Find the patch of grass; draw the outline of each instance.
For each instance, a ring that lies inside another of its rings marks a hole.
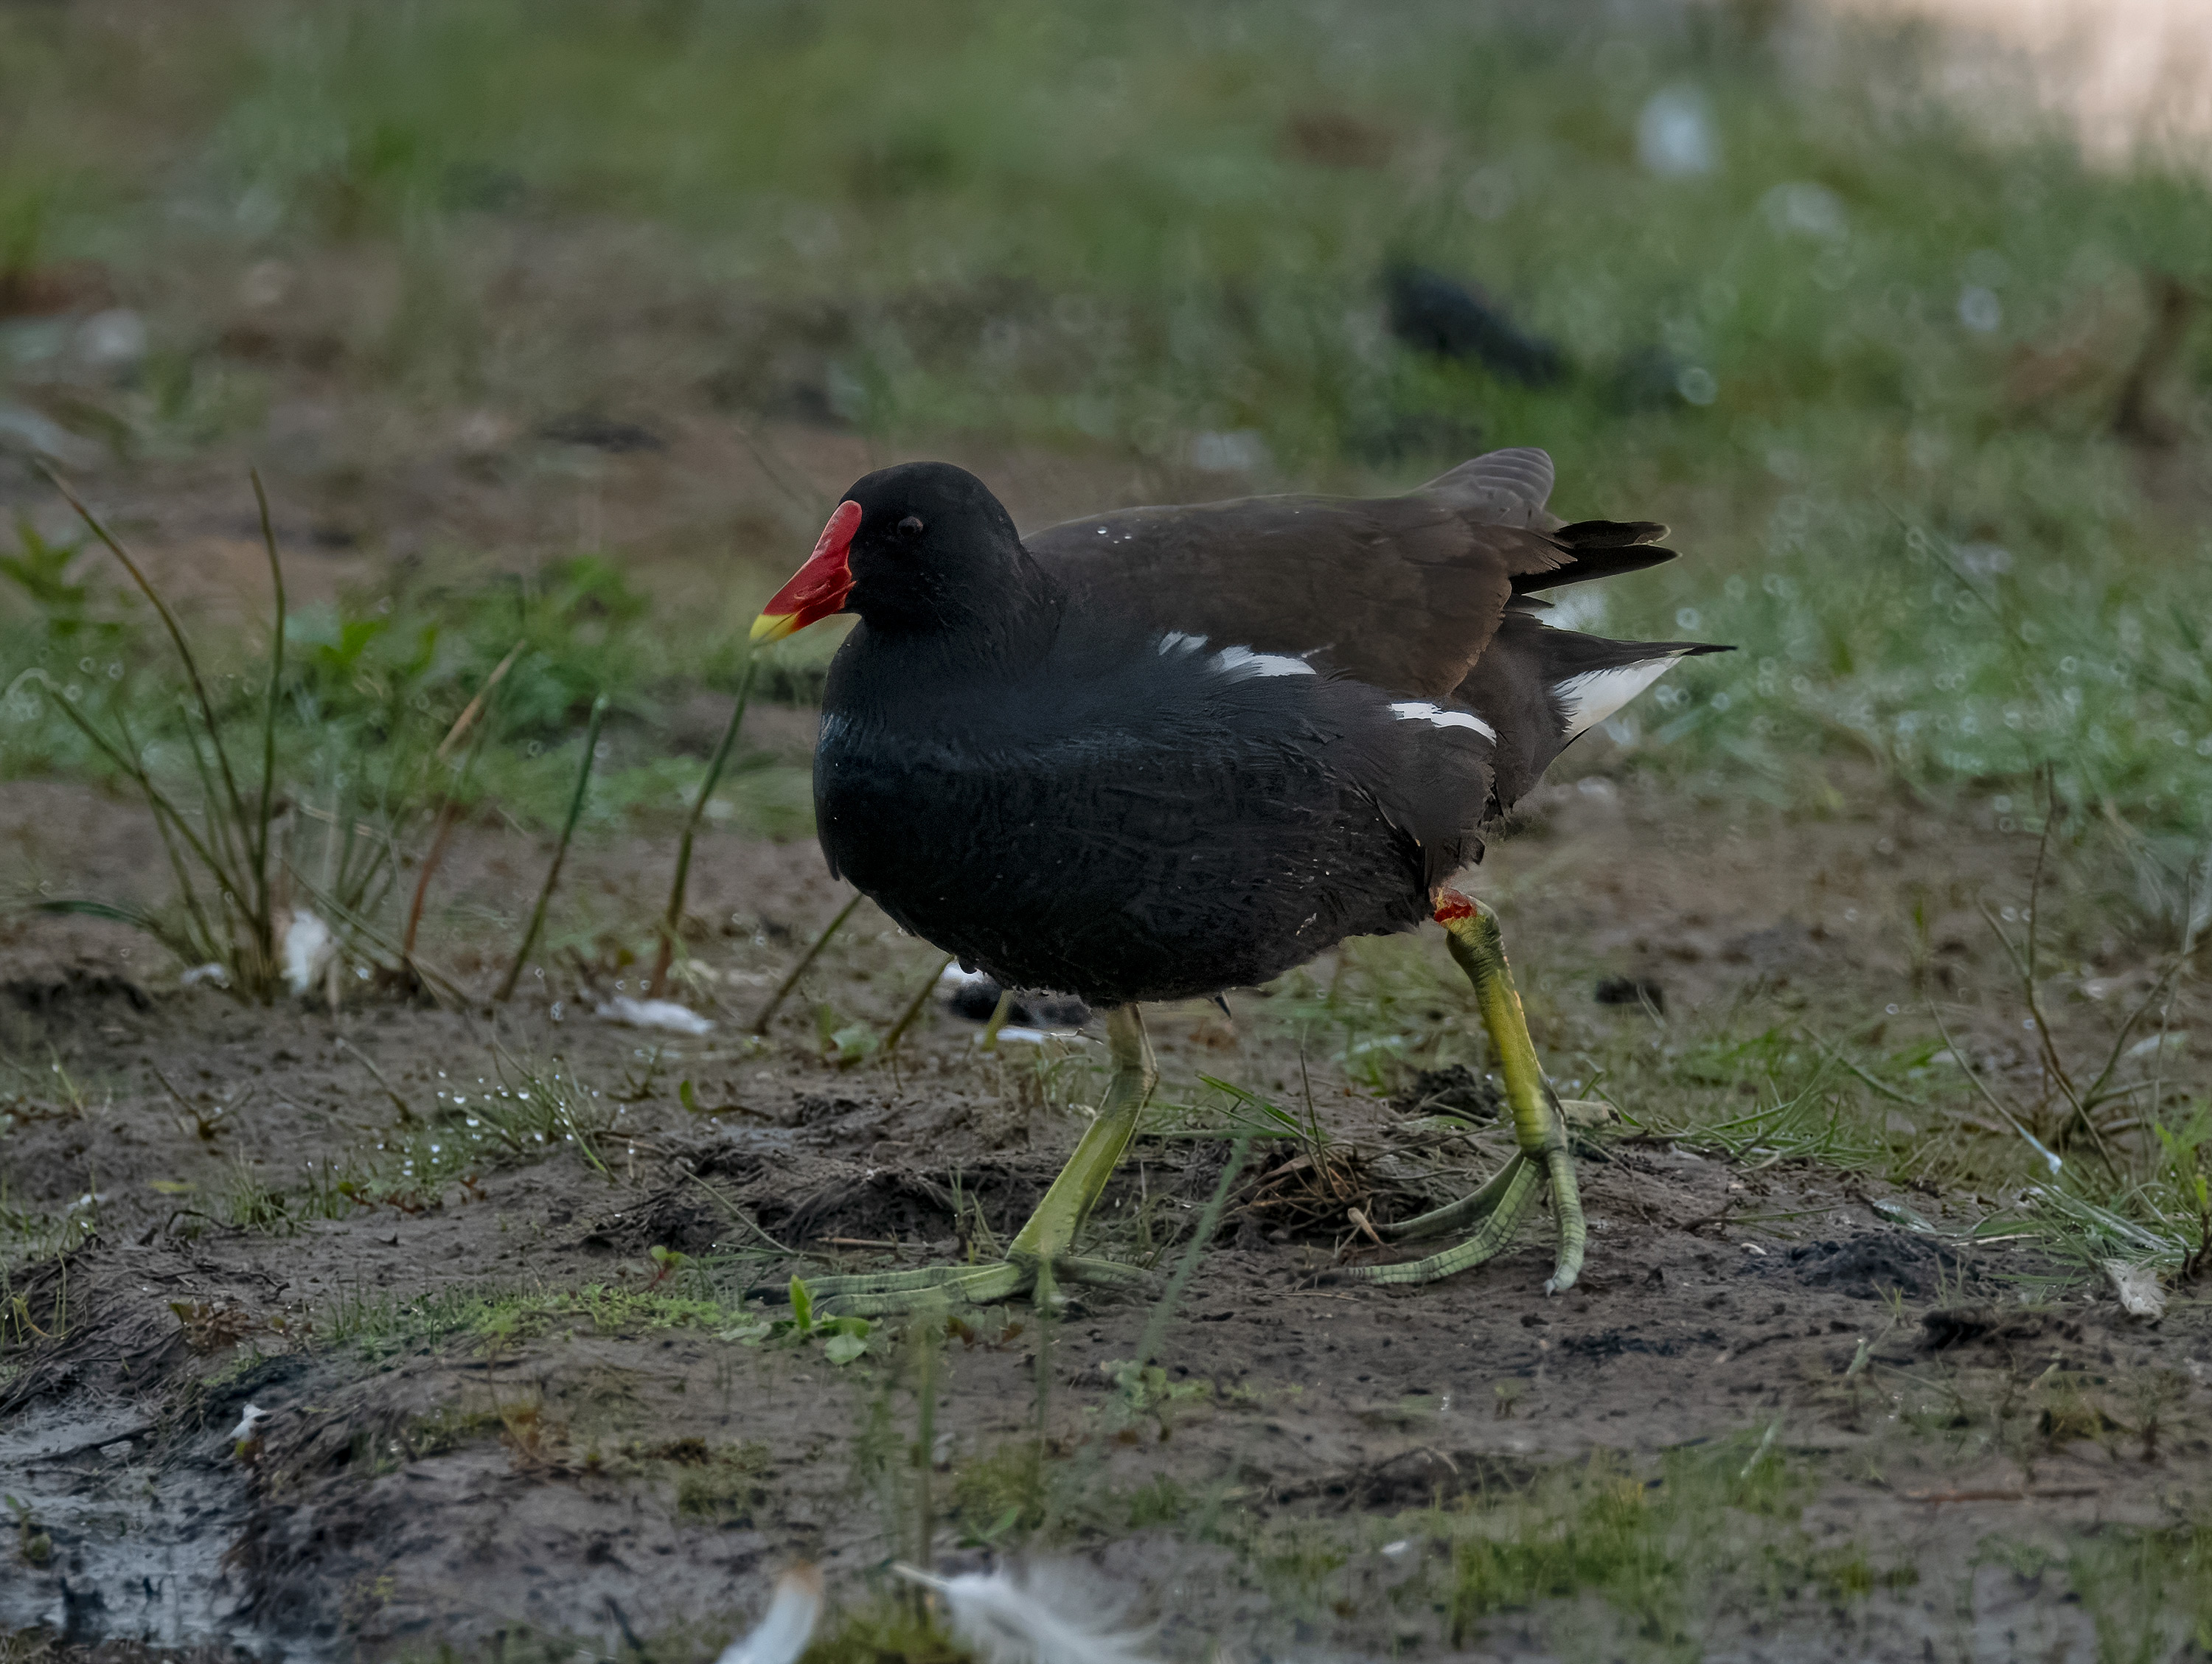
[[[1128,1493],[1127,1526],[1132,1531],[1177,1525],[1185,1521],[1194,1509],[1194,1502],[1182,1486],[1169,1475],[1159,1475]]]
[[[404,1431],[404,1442],[413,1460],[436,1454],[496,1435],[503,1424],[495,1409],[465,1410],[456,1406],[441,1406],[437,1411],[410,1421]]]
[[[223,986],[243,999],[267,1004],[283,981],[281,855],[272,861],[271,830],[278,809],[275,738],[284,654],[285,592],[283,569],[258,475],[252,481],[275,604],[269,669],[260,700],[258,785],[243,786],[245,755],[236,755],[197,654],[167,601],[106,525],[64,487],[60,488],[94,537],[112,554],[159,618],[186,686],[179,731],[197,784],[198,806],[188,811],[152,771],[145,749],[123,720],[104,724],[80,708],[80,694],[35,668],[11,685],[10,694],[34,677],[46,693],[48,704],[134,786],[159,829],[175,888],[171,908],[156,913],[118,901],[88,898],[45,902],[45,910],[86,913],[135,926],[168,948],[187,965],[217,965]],[[47,607],[59,635],[72,635],[77,597],[52,581],[52,562],[26,540],[18,564],[8,573]]]
[[[33,616],[0,627],[28,665],[0,698],[0,777],[60,769],[118,776],[149,804],[171,846],[175,899],[167,909],[134,897],[94,898],[85,905],[153,931],[188,964],[231,963],[226,942],[271,935],[287,896],[324,914],[363,972],[400,977],[397,879],[406,852],[441,804],[465,816],[498,803],[528,823],[562,825],[564,805],[592,829],[688,805],[712,822],[788,835],[811,826],[805,775],[740,749],[707,796],[699,762],[657,755],[633,735],[661,714],[656,689],[669,673],[665,633],[643,616],[646,601],[608,562],[581,556],[550,564],[526,583],[426,589],[404,577],[286,616],[264,653],[221,638],[191,642],[153,587],[118,598],[82,580],[81,545],[49,541],[26,519],[0,568]],[[585,805],[568,788],[578,773],[574,720],[587,710],[594,677],[615,689],[615,714],[632,729]],[[185,670],[185,697],[143,666],[157,660],[143,613],[151,604]],[[274,989],[280,945],[270,937],[228,984],[256,999]],[[450,746],[458,722],[498,671],[497,703],[483,714],[484,748]],[[249,754],[281,780],[273,826],[259,824],[266,782],[238,787]],[[224,896],[246,896],[252,915],[225,924]],[[575,945],[556,930],[552,946]]]
[[[830,1612],[802,1656],[801,1664],[968,1664],[973,1655],[940,1625],[933,1609],[891,1594]]]
[[[959,1543],[971,1546],[1023,1540],[1044,1523],[1046,1507],[1041,1483],[1044,1460],[1035,1438],[1003,1441],[989,1451],[958,1464],[951,1479],[948,1511]]]
[[[1815,1066],[1810,1078],[1789,1097],[1743,1114],[1690,1122],[1680,1129],[1680,1142],[1727,1155],[1736,1161],[1761,1165],[1788,1160],[1814,1161],[1846,1169],[1875,1165],[1881,1148],[1869,1136],[1862,1105],[1850,1091],[1820,1091],[1826,1075]],[[1768,1050],[1771,1035],[1729,1050]]]
[[[2189,1650],[2212,1651],[2212,1527],[2197,1522],[2162,1530],[2113,1526],[2100,1528],[2073,1541],[2064,1566],[2074,1589],[2095,1625],[2100,1658],[2109,1664],[2152,1664]]]
[[[6,23],[0,98],[36,143],[0,186],[0,263],[124,248],[149,271],[283,264],[313,298],[332,264],[380,271],[395,300],[309,330],[311,344],[350,386],[432,407],[562,412],[681,398],[755,418],[800,405],[904,450],[945,435],[1106,452],[1168,471],[1231,456],[1244,479],[1374,484],[1415,480],[1478,442],[1541,441],[1559,455],[1571,513],[1653,512],[1677,521],[1697,559],[1577,601],[1576,622],[1741,641],[1611,723],[1596,765],[1663,770],[1716,793],[1819,807],[1844,756],[1936,796],[2057,766],[2076,793],[2151,832],[2203,832],[2212,693],[2201,649],[2203,534],[2146,489],[2112,420],[2152,279],[2212,275],[2205,181],[2178,167],[2091,166],[2022,93],[2008,137],[1982,131],[1943,95],[1941,64],[1888,31],[1819,20],[1820,52],[1797,51],[1757,10],[1672,23],[1443,8],[1216,14],[1091,0],[1038,21],[996,0],[961,0],[923,26],[888,0],[813,17],[466,2],[427,13],[368,5],[200,8],[189,41],[70,11]],[[1377,266],[1400,256],[1476,278],[1559,348],[1569,373],[1536,389],[1401,349],[1378,327]],[[132,443],[188,444],[280,374],[184,312],[157,318],[145,408],[116,416]],[[1697,178],[1656,179],[1636,165],[1638,115],[1656,92],[1687,84],[1709,109],[1719,167]],[[652,654],[572,678],[550,657],[517,714],[534,734],[594,686],[635,697]],[[2207,337],[2200,328],[2178,349],[2165,393],[2181,444],[2203,446]],[[576,252],[582,294],[499,288],[522,228],[547,247]],[[638,642],[605,597],[550,653]],[[825,641],[764,680],[809,686]],[[734,637],[698,658],[727,687],[739,661]],[[823,507],[779,466],[794,514]],[[599,595],[586,570],[553,580]]]
[[[833,1364],[848,1365],[869,1352],[873,1324],[855,1318],[772,1318],[762,1309],[720,1297],[707,1268],[696,1266],[671,1287],[654,1281],[636,1288],[596,1282],[572,1289],[527,1288],[493,1282],[450,1287],[410,1298],[349,1289],[313,1329],[318,1339],[381,1352],[422,1338],[463,1337],[501,1345],[565,1331],[631,1336],[670,1329],[690,1329],[738,1345],[822,1345],[823,1357]]]
[[[1355,938],[1340,945],[1325,980],[1312,969],[1294,971],[1276,984],[1267,1010],[1267,1018],[1316,1040],[1316,1051],[1338,1065],[1352,1083],[1380,1096],[1390,1093],[1411,1068],[1438,1068],[1455,1062],[1480,1063],[1486,1052],[1480,1020],[1465,977],[1414,944],[1391,938]],[[1301,1083],[1288,1072],[1273,1083],[1277,1092],[1296,1093]]]
[[[1405,1640],[1436,1624],[1437,1639],[1457,1649],[1477,1643],[1488,1626],[1510,1613],[1569,1652],[1692,1660],[1735,1619],[1839,1611],[1877,1591],[1910,1588],[1917,1576],[1910,1566],[1884,1564],[1861,1544],[1819,1544],[1796,1521],[1815,1488],[1814,1474],[1777,1448],[1770,1430],[1666,1453],[1656,1464],[1636,1464],[1612,1453],[1542,1472],[1526,1483],[1499,1483],[1433,1509],[1349,1523],[1285,1515],[1231,1537],[1274,1589],[1317,1618],[1333,1609],[1352,1624],[1372,1621],[1360,1603],[1376,1595],[1346,1569],[1381,1548],[1395,1568],[1389,1597]]]
[[[370,1143],[331,1157],[304,1159],[300,1183],[289,1186],[259,1166],[235,1161],[214,1202],[213,1217],[230,1225],[286,1233],[312,1220],[344,1219],[385,1206],[410,1214],[478,1199],[482,1174],[500,1167],[532,1162],[571,1150],[603,1177],[608,1174],[600,1145],[619,1133],[629,1109],[581,1082],[564,1060],[520,1060],[503,1051],[495,1054],[496,1078],[477,1077],[472,1085],[457,1078],[434,1090],[435,1109],[428,1120],[410,1116]]]
[[[28,1208],[16,1205],[10,1195],[9,1175],[0,1173],[0,1279],[13,1267],[26,1267],[55,1259],[97,1234],[98,1201],[88,1197],[60,1209]]]
[[[766,1500],[767,1492],[757,1481],[769,1460],[767,1447],[756,1442],[710,1446],[701,1441],[688,1441],[698,1449],[660,1447],[650,1458],[676,1464],[675,1505],[678,1516],[724,1525],[750,1524],[752,1511]]]
[[[319,1336],[330,1344],[356,1344],[372,1354],[396,1349],[411,1339],[463,1333],[488,1333],[531,1294],[514,1284],[486,1282],[448,1287],[410,1297],[356,1284],[343,1291],[319,1327]]]

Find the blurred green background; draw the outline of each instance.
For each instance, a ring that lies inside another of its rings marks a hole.
[[[440,730],[514,636],[504,607],[535,619],[534,687],[514,733],[551,745],[608,686],[648,730],[690,688],[730,685],[747,609],[803,550],[836,460],[950,452],[1069,513],[1134,494],[1393,489],[1481,448],[1519,443],[1550,449],[1568,513],[1669,519],[1691,559],[1578,597],[1569,620],[1607,633],[1699,635],[1745,650],[1689,669],[1613,724],[1581,765],[1678,774],[1697,790],[1819,809],[1871,788],[2000,795],[2048,764],[2069,800],[2184,854],[2212,828],[2212,200],[2188,157],[2092,168],[2058,120],[2011,112],[2003,137],[1943,94],[1928,30],[1854,25],[1814,6],[447,1],[447,3],[0,4],[0,494],[47,538],[15,550],[5,653],[11,664],[96,665],[54,633],[58,564],[40,449],[162,516],[155,489],[212,482],[243,501],[243,465],[258,459],[280,496],[386,505],[342,533],[367,556],[417,555],[303,611],[302,712]],[[508,592],[423,580],[420,540],[394,533],[407,492],[529,495],[547,457],[687,453],[672,436],[737,434],[788,488],[751,518],[726,504],[647,536],[617,513],[550,534],[447,516],[428,550],[513,537],[542,579]],[[1561,367],[1539,385],[1407,344],[1390,329],[1383,277],[1411,262],[1478,287]],[[0,768],[89,767],[70,731],[12,698],[0,724]],[[647,543],[690,578],[638,592],[635,557]],[[803,695],[825,643],[794,643],[781,687]]]

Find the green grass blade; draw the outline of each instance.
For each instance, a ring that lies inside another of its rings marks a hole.
[[[954,956],[947,954],[937,961],[927,980],[923,982],[885,1035],[878,1049],[878,1055],[887,1054],[893,1049],[918,1017]]]
[[[780,1007],[832,938],[841,928],[865,897],[856,892],[830,920],[781,982],[750,1025],[750,1033],[763,1034]]]
[[[495,1000],[502,1003],[512,997],[525,963],[541,933],[545,914],[586,799],[598,742],[610,701],[604,693],[596,698],[592,707],[575,786],[553,857],[526,931],[514,960],[495,995]]]
[[[267,494],[257,468],[250,472],[274,594],[274,624],[270,665],[264,699],[260,792],[256,818],[252,867],[258,914],[265,920],[270,912],[269,837],[274,800],[277,712],[283,670],[287,619],[287,601],[283,570],[272,526]]]
[[[747,707],[759,663],[757,656],[749,653],[733,708],[693,803],[681,834],[673,881],[660,932],[660,938],[647,990],[649,997],[662,998],[678,938],[696,830],[736,741]]]
[[[134,559],[105,525],[51,468],[46,476],[100,542],[119,562],[159,616],[185,671],[195,699],[215,746],[223,780],[225,801],[234,824],[242,828],[249,823],[245,806],[220,739],[220,730],[213,704],[188,641],[175,614]]]

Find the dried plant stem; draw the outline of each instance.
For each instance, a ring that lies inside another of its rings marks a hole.
[[[488,715],[463,763],[460,776],[453,789],[442,794],[431,846],[425,856],[410,902],[401,943],[401,957],[410,971],[414,969],[415,945],[429,885],[441,862],[457,817],[459,794],[465,786],[482,750],[494,730]],[[464,735],[487,705],[525,645],[519,640],[493,670],[441,743],[434,758],[442,762],[451,747]]]
[[[2023,1120],[2013,1109],[1997,1099],[1973,1068],[1971,1062],[1946,1025],[1932,998],[1927,1001],[1928,1009],[1948,1049],[1967,1081],[1991,1109],[2041,1156],[2054,1173],[2059,1169],[2060,1159],[2029,1130]]]
[[[410,900],[401,944],[401,958],[411,969],[419,926],[431,880],[441,864],[456,818],[454,798],[448,795],[441,802],[432,841],[423,859],[417,883]]]
[[[2051,1140],[2055,1147],[2067,1147],[2075,1130],[2087,1131],[2099,1159],[2115,1177],[2118,1169],[2093,1112],[2095,1106],[2076,1087],[2059,1051],[2039,993],[2039,950],[2043,885],[2057,806],[2047,765],[2038,783],[2045,797],[2045,816],[2031,882],[2023,941],[2015,944],[1984,899],[1977,904],[1985,920],[2005,950],[2021,982],[2023,999],[2037,1035],[2039,1058],[2046,1078],[2057,1087],[2071,1112]]]
[[[183,665],[204,726],[214,746],[231,825],[241,829],[251,823],[221,739],[216,714],[196,659],[175,614],[125,548],[60,477],[49,470],[46,477],[88,527],[124,568],[159,616]],[[267,887],[265,871],[258,876],[255,896],[260,915],[252,920],[267,936]]]
[[[272,584],[274,611],[270,668],[264,700],[262,756],[262,776],[253,850],[253,868],[259,904],[264,914],[270,910],[268,890],[269,838],[273,811],[276,720],[284,661],[287,621],[286,591],[265,489],[257,468],[249,476],[256,500],[259,523]],[[220,739],[216,744],[221,756]]]
[[[514,960],[494,999],[502,1003],[512,997],[526,962],[541,933],[546,912],[585,803],[596,749],[609,702],[605,694],[594,700],[591,711],[574,790],[547,874]]]
[[[364,1066],[398,1112],[402,1126],[416,1124],[417,1119],[406,1099],[396,1090],[371,1059],[351,1042],[341,1037],[336,1042],[337,1047],[349,1052]]]
[[[750,1033],[764,1034],[776,1012],[820,953],[864,898],[857,891],[831,920],[782,980],[750,1024]]]
[[[904,1034],[918,1017],[946,968],[952,963],[953,956],[947,954],[938,960],[929,975],[884,1037],[878,1054],[887,1056],[893,1051]]]
[[[521,653],[526,642],[520,639],[501,659],[455,721],[436,750],[435,760],[443,761],[455,744],[464,737]]]
[[[236,885],[223,862],[193,831],[189,822],[151,780],[125,727],[123,744],[116,744],[66,699],[64,689],[41,669],[34,667],[19,677],[9,690],[27,678],[39,681],[62,714],[137,786],[152,809],[167,842],[173,836],[180,838],[217,881],[236,893]],[[196,900],[174,842],[169,842],[171,856],[189,905],[197,916]]]
[[[746,710],[757,666],[757,658],[749,654],[733,708],[683,829],[668,904],[659,932],[659,941],[647,991],[649,998],[662,998],[678,935],[696,830],[736,741]]]

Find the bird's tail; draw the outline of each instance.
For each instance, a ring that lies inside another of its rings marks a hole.
[[[1482,714],[1498,731],[1491,814],[1501,814],[1535,785],[1549,765],[1572,739],[1618,711],[1686,656],[1734,650],[1724,645],[1684,642],[1620,641],[1550,627],[1525,603],[1508,610],[1497,634],[1457,691],[1455,701]]]

